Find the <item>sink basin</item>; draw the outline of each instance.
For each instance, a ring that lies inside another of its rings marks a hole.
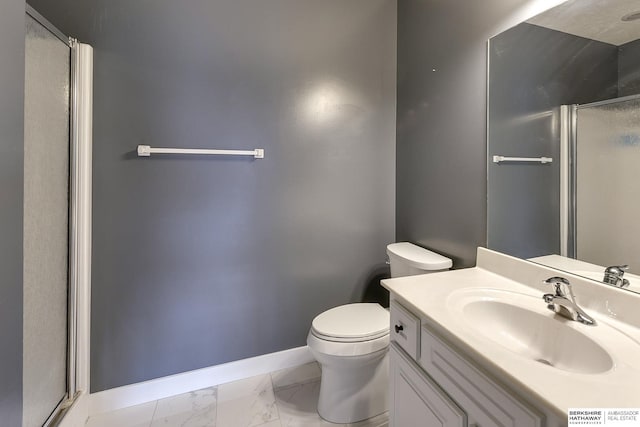
[[[542,300],[531,296],[504,291],[487,290],[481,291],[475,290],[467,295],[458,295],[453,299],[454,305],[468,325],[486,338],[520,356],[560,370],[585,374],[595,374],[605,372],[613,368],[614,363],[608,352],[596,342],[588,336],[589,329],[601,326],[585,326],[561,317],[548,310]]]

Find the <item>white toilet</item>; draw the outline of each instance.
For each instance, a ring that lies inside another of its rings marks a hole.
[[[322,370],[321,383],[318,405],[318,413],[325,420],[335,423],[352,423],[379,415],[388,409],[388,379],[389,312],[377,303],[358,303],[344,305],[327,310],[314,318],[307,342],[312,354],[320,365]],[[387,248],[391,269],[391,276],[396,277],[428,273],[449,269],[453,263],[450,259],[407,242],[389,244]]]

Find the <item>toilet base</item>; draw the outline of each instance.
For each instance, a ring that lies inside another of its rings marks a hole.
[[[358,356],[335,356],[323,354],[312,351],[312,353],[321,366],[322,370],[320,393],[318,404],[318,413],[324,419],[333,423],[353,423],[373,417],[388,411],[389,374],[388,347],[370,354]]]

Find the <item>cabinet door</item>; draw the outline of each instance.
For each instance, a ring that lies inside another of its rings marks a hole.
[[[421,357],[419,361],[422,368],[459,404],[463,406],[472,422],[471,426],[484,427],[544,427],[544,416],[539,411],[517,398],[515,394],[502,387],[469,362],[423,325],[421,340]]]
[[[391,401],[390,415],[391,427],[466,427],[466,416],[464,412],[410,359],[403,352],[394,342],[390,348],[390,363],[391,385],[390,395]]]

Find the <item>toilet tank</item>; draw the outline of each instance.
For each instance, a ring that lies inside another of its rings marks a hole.
[[[446,270],[452,267],[452,260],[441,255],[408,242],[400,242],[387,245],[387,256],[388,254],[391,270],[391,277],[398,277],[422,274]]]

